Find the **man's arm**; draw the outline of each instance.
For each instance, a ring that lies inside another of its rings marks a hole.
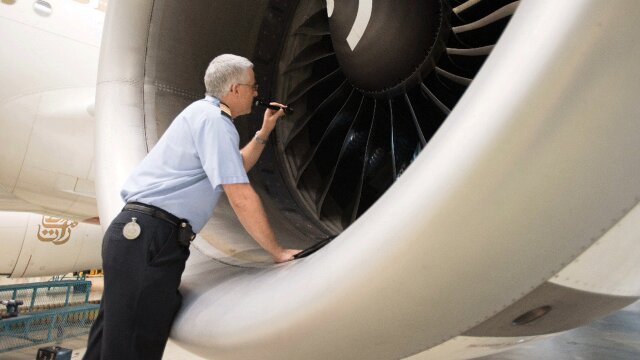
[[[265,147],[266,144],[262,144],[258,142],[255,138],[252,138],[240,151],[242,158],[245,171],[249,172],[256,163]],[[266,141],[268,139],[270,132],[266,132],[263,128],[257,134],[260,138]]]
[[[240,151],[243,161],[243,165],[246,172],[249,172],[259,158],[266,145],[258,142],[254,136]],[[257,132],[257,136],[261,139],[265,141],[268,139],[270,134],[280,117],[284,116],[284,111],[281,109],[276,111],[268,108],[263,115],[263,124],[261,129]],[[272,102],[271,105],[276,105],[282,107],[286,107],[283,105],[278,103]]]
[[[223,188],[235,213],[246,230],[256,241],[259,245],[269,252],[277,263],[293,260],[293,256],[301,250],[287,249],[283,248],[278,244],[263,207],[260,198],[249,183],[243,183],[241,184],[224,184]]]

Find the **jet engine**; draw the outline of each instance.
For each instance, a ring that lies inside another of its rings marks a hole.
[[[538,336],[574,328],[636,301],[640,295],[639,257],[640,145],[640,108],[637,104],[640,46],[634,39],[637,33],[640,3],[633,0],[518,1],[502,0],[335,1],[331,0],[129,1],[110,0],[101,51],[96,106],[96,173],[98,205],[103,227],[122,206],[118,193],[125,178],[159,138],[177,113],[204,94],[203,75],[208,62],[219,53],[235,53],[252,59],[262,98],[290,104],[296,111],[280,122],[250,179],[264,201],[280,241],[290,246],[307,247],[333,235],[338,237],[309,258],[273,266],[243,230],[224,201],[194,243],[183,281],[184,306],[174,325],[172,339],[197,355],[219,359],[314,359],[469,358],[494,352]],[[259,114],[235,119],[242,139],[247,142],[260,125]]]

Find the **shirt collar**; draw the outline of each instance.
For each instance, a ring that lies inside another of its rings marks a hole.
[[[231,118],[230,109],[225,104],[221,104],[221,101],[217,98],[213,96],[207,95],[205,97],[205,101],[207,101],[220,108],[221,112],[222,115],[228,117],[232,122],[233,120],[232,116]]]
[[[210,95],[206,95],[205,98],[205,100],[212,103],[217,106],[219,105],[220,101],[219,99],[215,97]]]

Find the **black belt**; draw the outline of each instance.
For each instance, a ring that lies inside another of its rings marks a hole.
[[[188,247],[190,243],[195,237],[190,224],[186,219],[181,219],[170,213],[160,208],[142,203],[136,202],[126,203],[123,209],[143,213],[170,223],[179,228],[179,235],[178,240],[184,245]]]

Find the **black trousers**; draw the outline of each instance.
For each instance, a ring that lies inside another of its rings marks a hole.
[[[181,305],[182,298],[178,288],[189,252],[188,248],[178,243],[178,227],[166,221],[134,211],[123,210],[112,222],[105,234],[102,247],[104,278],[104,290],[99,313],[90,331],[87,350],[83,358],[87,360],[161,359],[166,345],[173,320]],[[134,216],[141,228],[141,235],[133,240],[126,239],[122,233],[124,225],[130,221]]]

